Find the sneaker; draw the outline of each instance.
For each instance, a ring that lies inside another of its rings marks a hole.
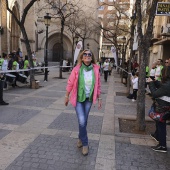
[[[78,148],[80,148],[84,145],[82,145],[82,142],[79,138],[78,140],[77,145]]]
[[[132,98],[132,102],[135,102],[137,100],[133,99]]]
[[[153,133],[151,133],[150,136],[152,138],[157,142],[159,143],[159,141],[158,141]]]
[[[159,144],[156,146],[151,147],[152,149],[153,150],[158,152],[162,152],[166,153],[167,152],[167,148],[163,146],[160,146]]]
[[[1,101],[3,102],[0,102],[0,105],[9,105],[9,103],[4,102],[6,101]]]
[[[89,148],[88,146],[83,146],[82,150],[82,154],[85,156],[89,155],[88,154]]]

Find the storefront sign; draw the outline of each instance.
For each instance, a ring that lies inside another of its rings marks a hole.
[[[158,2],[157,4],[156,15],[163,16],[170,16],[170,2]]]

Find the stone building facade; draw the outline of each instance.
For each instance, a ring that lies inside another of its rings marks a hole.
[[[44,61],[45,48],[46,40],[46,27],[44,23],[44,17],[46,14],[51,12],[48,8],[44,9],[42,8],[45,3],[45,0],[36,1],[29,11],[26,18],[25,26],[28,36],[31,47],[31,50],[36,52],[36,56],[39,61]],[[6,5],[5,0],[0,0],[0,25],[3,30],[0,35],[0,54],[4,53],[9,53],[20,48],[23,53],[23,56],[27,54],[23,38],[19,27],[12,16],[6,9]],[[48,42],[48,61],[57,62],[60,60],[59,54],[61,49],[60,46],[60,31],[61,25],[59,19],[52,18],[51,23],[49,27]],[[65,26],[63,40],[64,54],[64,58],[72,58],[72,47],[73,39],[72,35],[69,30]],[[21,18],[23,9],[27,5],[30,0],[8,0],[10,8],[17,17],[17,18]],[[93,0],[88,5],[86,0],[78,0],[82,8],[84,4],[85,14],[90,12],[89,11],[93,11],[93,17],[97,17],[97,5],[98,5],[97,1]],[[99,48],[98,37],[93,36],[85,39],[85,48],[87,48],[87,44],[94,53],[97,59],[98,57],[98,46]],[[80,36],[78,40],[81,40]]]
[[[149,51],[148,63],[147,63],[150,68],[151,68],[153,62],[158,61],[156,60],[161,59],[164,61],[170,57],[169,51],[170,45],[170,13],[169,15],[165,14],[167,15],[162,15],[158,16],[156,15],[154,20],[152,37],[150,46]],[[142,3],[142,12],[143,18],[142,29],[144,34],[146,31],[147,26],[148,22],[148,12],[150,9],[152,4],[152,0],[143,0]],[[136,56],[138,56],[138,47],[137,32],[136,30],[135,33],[135,38],[133,50],[134,50]],[[161,0],[158,2],[169,3],[169,7],[170,5],[170,4],[169,0]],[[139,59],[138,57],[135,59]],[[137,28],[135,29],[137,30]]]

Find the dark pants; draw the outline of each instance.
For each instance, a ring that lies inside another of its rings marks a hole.
[[[24,73],[28,78],[29,74],[29,71],[24,71]]]
[[[104,69],[104,78],[105,82],[107,82],[108,74],[108,69],[106,72]]]
[[[155,138],[159,141],[159,145],[162,146],[166,147],[166,122],[162,123],[163,122],[156,122],[156,130],[154,134]]]
[[[0,80],[0,103],[3,102],[3,93],[4,81]]]
[[[13,86],[12,84],[13,87],[17,86],[16,81],[18,80],[19,74],[20,73],[14,72],[10,73],[16,76]]]
[[[133,93],[132,95],[133,97],[131,98],[136,100],[137,99],[137,95],[138,89],[133,89]]]
[[[8,82],[4,81],[4,88],[7,88],[7,83]]]

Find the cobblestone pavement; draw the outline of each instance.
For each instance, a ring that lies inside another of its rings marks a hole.
[[[102,92],[103,106],[101,110],[97,110],[97,105],[92,106],[88,123],[89,151],[89,155],[85,157],[81,154],[81,150],[76,147],[78,132],[78,127],[76,115],[74,108],[69,104],[66,108],[64,105],[64,100],[66,83],[69,73],[63,73],[63,79],[57,79],[58,71],[52,70],[54,71],[50,71],[48,82],[43,82],[43,75],[36,76],[36,79],[40,80],[41,87],[38,89],[30,89],[25,85],[19,84],[20,87],[15,89],[11,88],[4,92],[4,99],[11,104],[8,106],[0,106],[0,170],[85,170],[141,170],[150,169],[154,170],[161,169],[170,169],[170,164],[168,160],[170,157],[169,153],[165,154],[156,153],[150,149],[150,145],[155,145],[154,141],[146,135],[140,135],[120,133],[118,119],[120,117],[135,118],[136,114],[136,103],[133,103],[125,97],[125,93],[126,89],[124,85],[120,83],[120,78],[115,70],[109,78],[107,84],[101,76],[102,84]],[[148,96],[146,99],[146,111],[150,106],[151,100]],[[168,136],[168,145],[170,148],[169,138]]]
[[[113,87],[113,81],[106,83],[102,80],[102,90],[103,108],[99,111],[96,106],[92,106],[89,117],[88,126],[89,148],[89,155],[85,157],[81,154],[81,150],[76,147],[78,132],[78,125],[75,111],[71,104],[65,108],[64,102],[66,83],[69,73],[63,73],[63,79],[57,79],[58,71],[50,71],[48,82],[43,82],[43,75],[36,76],[36,79],[40,80],[41,87],[38,89],[31,89],[24,85],[17,83],[21,87],[14,88],[10,88],[6,91],[4,91],[4,100],[9,102],[10,106],[0,106],[0,169],[3,170],[60,170],[85,170],[114,169],[115,165],[115,149],[114,130],[113,97],[113,93],[108,95],[108,92],[112,91]],[[112,80],[113,76],[109,79]]]

